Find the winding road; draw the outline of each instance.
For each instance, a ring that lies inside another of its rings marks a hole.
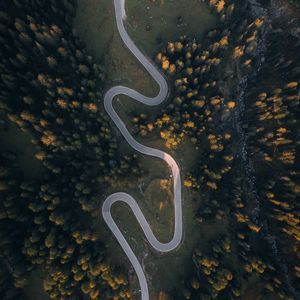
[[[167,243],[162,243],[156,238],[135,199],[128,194],[121,192],[115,193],[106,198],[102,207],[102,214],[105,221],[129,259],[138,277],[141,290],[141,294],[142,300],[149,300],[149,295],[148,285],[145,274],[136,256],[112,217],[111,212],[112,205],[117,202],[124,202],[131,208],[149,243],[153,248],[159,252],[168,252],[173,250],[181,243],[183,226],[182,217],[182,204],[181,183],[180,170],[174,159],[168,154],[162,151],[142,145],[134,139],[114,109],[112,103],[115,96],[120,95],[126,95],[146,105],[153,106],[162,103],[168,95],[168,86],[166,81],[150,60],[148,60],[136,46],[129,36],[125,29],[123,21],[126,17],[125,4],[125,0],[114,0],[115,13],[117,26],[120,36],[127,47],[150,74],[160,87],[160,91],[156,97],[147,97],[134,90],[124,86],[116,86],[110,89],[104,96],[104,106],[106,111],[121,133],[132,148],[141,153],[164,160],[170,168],[172,173],[174,194],[174,209],[175,213],[174,234],[172,240]]]

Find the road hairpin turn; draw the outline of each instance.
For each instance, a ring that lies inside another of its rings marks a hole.
[[[137,258],[112,217],[111,212],[111,206],[117,202],[123,202],[129,205],[144,233],[150,245],[159,252],[168,252],[174,250],[180,243],[182,239],[182,199],[180,170],[174,159],[168,154],[159,150],[145,146],[136,141],[129,132],[124,123],[117,114],[113,107],[112,103],[115,96],[120,95],[126,95],[145,105],[154,106],[163,102],[166,98],[168,94],[168,86],[166,81],[149,59],[144,56],[131,39],[126,31],[123,21],[126,17],[125,6],[125,0],[114,0],[115,13],[117,26],[120,36],[127,47],[150,74],[154,80],[158,83],[160,90],[156,97],[147,97],[136,91],[127,87],[121,86],[116,86],[110,89],[104,96],[104,103],[105,109],[108,114],[130,146],[137,151],[143,154],[164,160],[170,168],[172,173],[174,194],[174,212],[175,217],[174,234],[171,241],[167,243],[161,243],[154,235],[149,225],[137,203],[129,194],[121,192],[110,195],[104,202],[102,208],[102,214],[106,223],[118,241],[131,263],[137,275],[141,289],[142,300],[149,300],[149,295],[147,281],[143,270]]]

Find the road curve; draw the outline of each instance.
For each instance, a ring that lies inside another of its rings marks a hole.
[[[121,86],[116,86],[110,89],[104,96],[104,106],[106,111],[119,130],[131,147],[140,153],[158,158],[164,160],[171,169],[173,181],[174,199],[174,213],[175,217],[174,228],[174,234],[172,240],[167,243],[162,243],[156,238],[135,199],[128,194],[121,192],[115,193],[106,198],[102,207],[102,213],[104,220],[114,235],[130,261],[137,275],[141,289],[141,294],[142,300],[149,300],[149,294],[147,282],[144,272],[137,258],[112,217],[111,212],[112,205],[117,202],[124,202],[131,208],[149,243],[154,249],[160,252],[168,252],[174,250],[180,243],[182,239],[182,206],[181,183],[180,170],[174,159],[168,154],[159,150],[145,146],[136,141],[129,132],[124,123],[117,114],[113,107],[112,103],[115,96],[120,95],[126,95],[146,105],[153,106],[162,103],[168,95],[168,87],[165,79],[151,62],[142,53],[136,46],[129,36],[125,29],[123,21],[126,17],[125,4],[125,0],[114,0],[115,13],[117,26],[120,36],[127,47],[150,74],[160,87],[160,91],[156,97],[147,97],[136,91],[127,87]]]

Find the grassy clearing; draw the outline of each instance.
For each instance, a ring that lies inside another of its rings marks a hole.
[[[88,50],[95,58],[98,62],[105,63],[105,68],[108,74],[108,82],[111,86],[121,82],[148,95],[154,95],[157,91],[157,87],[152,80],[149,75],[135,59],[124,45],[120,38],[116,27],[115,20],[113,1],[89,0],[78,0],[78,7],[74,22],[74,26],[82,39],[86,44]],[[158,0],[155,1],[145,0],[126,1],[127,21],[126,25],[130,35],[142,51],[152,58],[153,58],[158,50],[169,41],[176,40],[179,36],[188,32],[190,36],[200,40],[205,32],[215,24],[215,19],[202,0],[164,0],[166,1]],[[179,26],[178,23],[178,17],[182,18]],[[150,26],[151,30],[147,30],[147,26]]]
[[[156,95],[158,88],[147,73],[124,46],[118,34],[115,21],[113,1],[87,0],[78,0],[78,8],[74,24],[80,36],[87,45],[87,49],[96,59],[99,63],[103,64],[108,74],[106,88],[119,84],[127,85],[150,96]],[[152,58],[159,49],[168,41],[175,40],[181,35],[186,33],[200,40],[204,32],[213,27],[215,20],[203,2],[198,0],[159,0],[154,1],[146,0],[128,0],[127,5],[127,21],[126,25],[129,33],[140,49]],[[116,221],[135,252],[146,268],[151,294],[151,299],[156,299],[160,290],[171,289],[182,285],[182,274],[190,272],[192,262],[191,257],[192,251],[201,241],[203,235],[214,236],[216,231],[215,226],[208,226],[203,233],[197,234],[195,239],[193,232],[200,230],[195,221],[194,214],[200,200],[199,196],[184,190],[184,203],[183,207],[184,223],[184,242],[176,251],[163,255],[154,252],[145,240],[141,229],[129,208],[124,204],[114,205],[112,213]],[[121,189],[131,194],[138,202],[154,232],[161,241],[168,241],[172,238],[174,213],[173,209],[171,187],[168,191],[160,189],[160,180],[169,178],[170,173],[165,164],[156,159],[139,155],[139,159],[147,171],[146,175],[141,178],[142,185],[131,190]],[[164,103],[160,106],[152,108],[144,106],[126,97],[121,97],[113,103],[117,111],[129,128],[131,124],[130,112],[143,112],[153,117],[159,112]],[[99,216],[98,227],[112,260],[117,264],[131,266],[124,257],[123,252]],[[197,158],[189,142],[185,141],[175,153],[171,153],[178,162],[182,170],[182,174],[186,173],[195,162]],[[166,151],[161,138],[157,137],[139,139],[142,143]],[[133,151],[120,135],[120,151]],[[107,195],[118,190],[108,190]],[[136,281],[132,288],[138,287]]]
[[[165,46],[167,42],[172,41],[181,35],[188,35],[199,40],[201,40],[206,30],[215,24],[215,19],[207,7],[202,0],[156,0],[152,1],[146,0],[138,0],[134,1],[127,1],[127,27],[130,35],[139,47],[145,51],[150,57],[154,57],[159,47]]]
[[[107,88],[114,85],[121,83],[144,92],[150,95],[155,93],[157,88],[149,75],[139,64],[124,45],[118,33],[115,20],[113,1],[87,0],[78,0],[78,7],[74,22],[74,26],[83,41],[85,42],[87,49],[99,63],[103,64],[108,75],[107,82]]]

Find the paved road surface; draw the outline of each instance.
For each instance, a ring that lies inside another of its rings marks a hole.
[[[102,214],[106,223],[118,241],[134,268],[138,278],[141,289],[142,300],[149,300],[149,294],[147,282],[143,269],[137,258],[112,217],[111,212],[111,207],[114,203],[119,202],[127,203],[132,210],[148,241],[153,248],[160,252],[168,252],[174,250],[180,243],[182,239],[182,206],[181,183],[180,171],[178,166],[174,159],[168,154],[162,151],[142,145],[133,138],[120,118],[115,111],[112,104],[114,97],[121,94],[126,95],[146,105],[152,106],[160,104],[167,97],[168,91],[167,83],[163,77],[153,64],[142,53],[135,45],[127,33],[122,20],[126,19],[125,4],[125,0],[114,0],[116,20],[119,33],[123,41],[132,53],[151,75],[160,87],[160,93],[155,97],[151,98],[143,95],[136,91],[124,86],[116,86],[112,88],[105,94],[104,101],[105,109],[130,146],[140,153],[162,159],[168,164],[171,170],[173,179],[175,221],[173,239],[167,243],[161,243],[154,235],[149,225],[137,203],[129,194],[121,192],[110,195],[105,201],[102,207]]]

